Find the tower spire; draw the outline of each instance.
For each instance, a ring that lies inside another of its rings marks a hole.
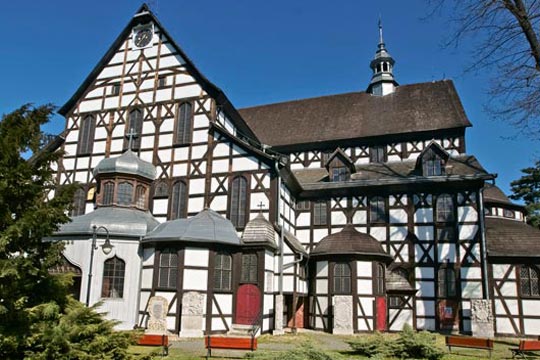
[[[398,84],[395,80],[393,73],[393,68],[395,61],[386,49],[383,36],[383,30],[381,18],[379,15],[378,25],[379,37],[378,47],[373,59],[370,64],[370,68],[372,69],[373,73],[371,81],[366,92],[376,95],[382,96],[390,94],[394,92],[395,88]]]

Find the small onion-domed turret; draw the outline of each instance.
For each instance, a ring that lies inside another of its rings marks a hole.
[[[154,180],[156,175],[156,169],[152,164],[141,159],[131,150],[127,150],[120,157],[109,158],[103,159],[95,168],[93,172],[94,176],[97,177],[103,174],[125,174],[138,176],[146,178],[150,180]]]

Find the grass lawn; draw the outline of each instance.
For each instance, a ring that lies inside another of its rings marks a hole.
[[[258,339],[259,349],[256,351],[257,355],[271,355],[292,349],[304,343],[309,342],[316,348],[323,350],[332,355],[337,359],[366,359],[352,353],[346,341],[369,335],[339,336],[314,332],[307,332],[294,335],[290,334],[279,336],[264,335]],[[170,360],[196,360],[204,359],[206,354],[202,339],[176,342],[169,350],[169,356],[162,358]],[[444,336],[437,334],[437,345],[446,351],[445,360],[472,359],[489,359],[489,354],[487,350],[454,348],[452,354],[449,354],[444,346]],[[502,338],[495,340],[495,347],[492,353],[492,359],[512,359],[510,347],[517,347],[518,339]],[[160,347],[148,347],[134,346],[130,349],[133,354],[143,354],[150,355],[152,359],[161,359]],[[212,359],[235,359],[242,358],[248,352],[236,351],[214,350]],[[392,334],[384,334],[390,337],[397,336]],[[287,360],[283,356],[279,360]]]

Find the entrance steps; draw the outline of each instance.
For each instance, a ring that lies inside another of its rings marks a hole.
[[[234,324],[232,324],[231,328],[227,334],[227,336],[234,337],[251,337],[251,335],[253,331],[256,326],[252,325]]]

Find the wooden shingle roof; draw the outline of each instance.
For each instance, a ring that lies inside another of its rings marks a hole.
[[[240,114],[261,141],[266,144],[277,147],[290,145],[372,137],[396,134],[433,131],[468,127],[472,125],[466,116],[454,86],[450,80],[399,86],[394,93],[386,96],[374,96],[365,92],[355,92],[259,106],[241,109]]]
[[[540,253],[540,230],[520,221],[502,218],[486,217],[485,223],[486,227],[486,236],[488,253],[488,257],[517,258],[525,258],[532,257],[537,258]]]

